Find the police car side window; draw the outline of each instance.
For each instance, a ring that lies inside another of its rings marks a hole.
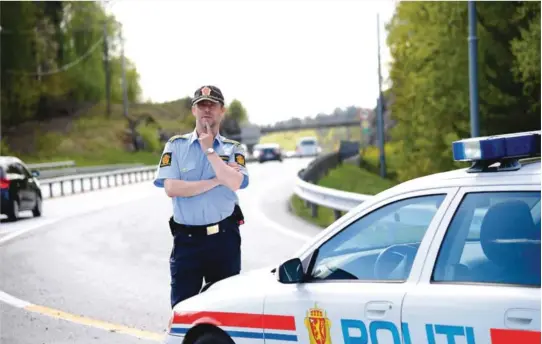
[[[407,279],[418,248],[435,214],[446,196],[445,194],[437,194],[410,198],[398,201],[385,205],[358,219],[322,245],[318,250],[313,266],[311,274],[313,280],[332,280],[351,279],[367,281],[403,281]]]
[[[540,242],[541,235],[540,212],[540,191],[521,191],[519,192],[483,192],[467,194],[463,199],[452,220],[442,243],[433,272],[432,282],[443,283],[480,284],[526,286],[540,286],[541,281],[540,260],[541,249]]]

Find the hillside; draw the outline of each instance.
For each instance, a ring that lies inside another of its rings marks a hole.
[[[67,160],[74,160],[79,165],[111,164],[116,163],[156,163],[163,144],[160,140],[160,133],[163,140],[171,135],[192,130],[194,123],[194,118],[190,112],[190,104],[185,98],[177,101],[161,104],[139,104],[131,106],[128,111],[130,118],[138,122],[137,131],[140,137],[139,143],[144,147],[140,152],[133,152],[129,131],[128,121],[123,117],[123,109],[121,105],[113,104],[111,108],[111,117],[106,117],[105,104],[101,103],[88,107],[69,117],[59,117],[44,121],[35,121],[27,122],[9,129],[3,128],[2,139],[2,155],[12,154],[20,157],[28,163]]]

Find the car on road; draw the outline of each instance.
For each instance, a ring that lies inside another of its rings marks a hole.
[[[541,343],[541,245],[541,182],[540,131],[455,141],[452,145],[453,160],[471,162],[471,167],[435,174],[407,181],[382,192],[352,209],[308,243],[298,252],[278,266],[246,272],[203,287],[199,294],[174,306],[165,344],[250,343],[385,343],[400,344],[435,343]]]
[[[7,216],[9,220],[16,221],[19,217],[19,212],[30,210],[35,217],[41,216],[42,212],[42,195],[38,180],[39,172],[35,171],[30,172],[27,166],[19,158],[10,156],[0,156],[0,185],[1,213]]]
[[[268,143],[266,144],[261,144],[255,145],[253,149],[254,153],[254,157],[261,163],[268,161],[278,161],[283,162],[283,153],[281,148],[279,144],[275,143]]]
[[[316,137],[304,137],[299,139],[296,145],[296,152],[297,156],[302,157],[307,157],[316,156],[321,153],[321,148],[318,143]]]

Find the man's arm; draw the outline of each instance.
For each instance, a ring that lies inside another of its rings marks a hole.
[[[243,181],[243,174],[237,171],[231,167],[226,164],[216,153],[206,155],[216,175],[216,179],[217,179],[219,183],[230,188],[233,192],[239,189]]]
[[[208,191],[212,189],[220,184],[217,178],[212,179],[196,181],[188,181],[173,179],[165,179],[164,186],[166,193],[169,197],[190,197],[198,195]]]
[[[170,197],[191,197],[208,191],[218,185],[219,183],[217,179],[204,180],[198,181],[187,181],[181,180],[181,175],[178,162],[180,145],[182,145],[182,141],[176,141],[170,142],[168,141],[165,146],[157,169],[157,174],[154,181],[154,185],[165,189],[166,194]]]

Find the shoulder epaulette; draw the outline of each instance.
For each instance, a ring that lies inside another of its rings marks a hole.
[[[173,136],[167,141],[171,143],[179,139],[189,139],[191,134],[192,133],[186,133],[188,134],[178,135]]]
[[[240,142],[233,140],[225,138],[223,140],[224,143],[230,143],[237,146],[238,145],[240,145]]]

